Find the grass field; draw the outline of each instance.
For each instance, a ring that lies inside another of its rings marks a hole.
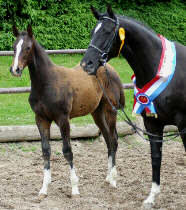
[[[34,114],[32,111],[28,102],[28,98],[29,94],[6,94],[4,95],[0,94],[0,125],[20,125],[35,124],[34,118]],[[12,56],[0,56],[0,88],[15,87],[19,87],[30,86],[30,81],[27,67],[24,71],[21,78],[12,77],[9,71],[10,66],[12,62]],[[117,58],[108,62],[115,68],[119,74],[123,83],[131,83],[131,78],[132,72],[129,66],[123,58]],[[50,57],[54,63],[58,65],[62,65],[68,67],[72,67],[79,63],[83,55],[51,55]],[[133,90],[125,90],[126,104],[125,108],[128,114],[131,116],[133,99]],[[89,114],[88,116],[72,119],[72,123],[85,124],[93,122],[91,117]],[[117,120],[122,120],[119,116]]]

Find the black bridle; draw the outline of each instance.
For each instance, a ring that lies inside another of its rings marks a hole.
[[[112,46],[113,42],[117,35],[119,27],[119,21],[117,17],[116,20],[113,19],[106,16],[103,16],[100,20],[106,19],[112,21],[114,24],[115,22],[116,27],[115,25],[114,35],[107,46],[105,50],[102,50],[93,44],[92,43],[92,39],[90,45],[87,47],[89,48],[91,47],[95,49],[100,53],[101,53],[101,57],[99,61],[104,67],[108,59],[108,53],[109,53]]]

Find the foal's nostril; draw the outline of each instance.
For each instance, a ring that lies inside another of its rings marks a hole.
[[[20,71],[19,66],[16,70],[16,73],[19,73]]]

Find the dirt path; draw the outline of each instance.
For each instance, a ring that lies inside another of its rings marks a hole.
[[[52,155],[51,167],[52,173],[52,182],[48,190],[48,197],[41,201],[38,200],[38,193],[42,184],[43,172],[43,163],[41,153],[40,142],[4,144],[0,144],[0,178],[1,182],[0,193],[0,209],[14,209],[27,210],[31,209],[38,210],[64,210],[68,209],[79,210],[100,210],[113,209],[136,210],[141,209],[142,202],[148,195],[151,185],[151,167],[149,145],[138,145],[138,150],[132,146],[125,143],[120,138],[117,156],[117,164],[118,176],[117,189],[114,189],[104,182],[107,170],[107,152],[105,143],[98,141],[72,141],[72,145],[74,154],[74,162],[80,181],[79,189],[81,194],[80,197],[71,198],[71,189],[69,177],[69,168],[61,153],[61,141],[51,141]],[[186,209],[186,167],[175,163],[183,157],[183,147],[181,143],[177,142],[171,142],[165,144],[163,148],[163,157],[161,175],[161,194],[158,199],[154,209],[169,210],[182,210]]]

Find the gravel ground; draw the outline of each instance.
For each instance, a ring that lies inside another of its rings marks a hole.
[[[42,185],[43,171],[43,162],[41,153],[40,142],[4,143],[0,143],[0,167],[1,171],[0,176],[1,183],[0,192],[0,209],[18,209],[25,210],[29,209],[44,210],[64,210],[68,209],[79,210],[101,210],[112,209],[136,210],[141,209],[142,202],[147,196],[150,190],[151,184],[151,167],[150,152],[148,143],[138,144],[129,144],[124,142],[125,138],[120,138],[117,156],[117,169],[118,173],[117,184],[117,188],[115,189],[109,186],[105,181],[107,170],[107,150],[104,142],[97,140],[76,140],[72,141],[72,145],[74,156],[74,164],[76,168],[76,172],[80,179],[79,186],[80,196],[71,197],[71,187],[69,177],[69,169],[68,165],[61,154],[61,141],[51,141],[52,154],[51,159],[52,182],[48,190],[48,196],[42,200],[38,199],[38,193]],[[182,210],[186,209],[186,168],[181,161],[184,153],[183,144],[177,141],[165,143],[163,149],[163,155],[161,175],[161,193],[158,197],[155,205],[152,209],[171,210]],[[131,140],[136,137],[130,136]]]

